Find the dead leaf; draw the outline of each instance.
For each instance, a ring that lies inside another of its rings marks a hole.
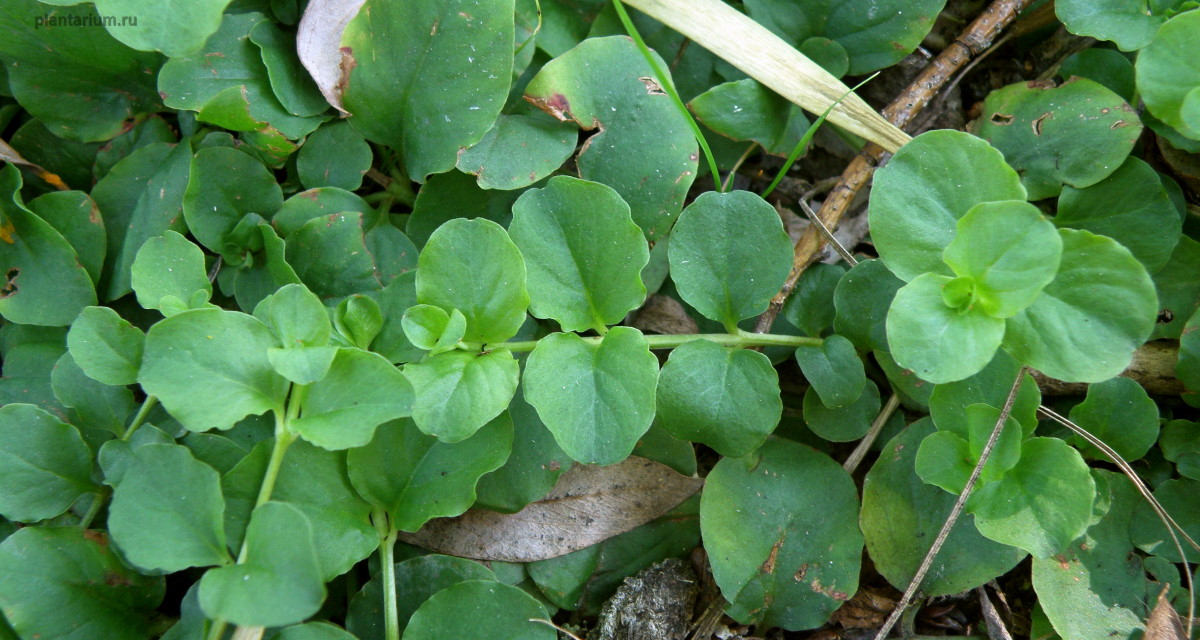
[[[29,168],[44,181],[59,190],[68,190],[70,189],[62,180],[59,176],[45,169],[34,163],[27,160],[4,140],[0,138],[0,160],[8,162],[17,165],[25,166]]]
[[[312,77],[326,100],[343,114],[350,115],[342,106],[342,95],[349,72],[353,65],[351,52],[343,50],[340,45],[342,35],[348,23],[358,12],[365,0],[310,0],[298,25],[297,38],[297,55]]]
[[[1144,640],[1187,640],[1187,636],[1184,632],[1182,622],[1178,614],[1166,597],[1170,587],[1168,583],[1159,594],[1155,607],[1147,618],[1144,634]]]
[[[669,335],[699,333],[699,329],[695,320],[689,316],[680,302],[668,296],[655,294],[649,297],[643,307],[637,311],[636,318],[632,324],[636,328],[646,332]]]
[[[863,587],[855,595],[832,614],[830,621],[839,624],[846,629],[874,629],[882,626],[887,617],[896,606],[896,599],[882,590],[870,587]]]
[[[432,520],[416,533],[399,533],[402,541],[441,553],[469,558],[510,562],[528,562],[557,557],[592,545],[646,523],[662,515],[697,491],[704,481],[681,475],[665,465],[641,457],[631,457],[611,466],[577,465],[561,476],[553,490],[544,498],[511,515],[475,509],[457,517]]]

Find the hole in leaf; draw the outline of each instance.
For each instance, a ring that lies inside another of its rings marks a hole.
[[[16,294],[18,291],[16,281],[20,273],[20,268],[14,267],[9,269],[5,276],[7,280],[3,288],[0,288],[0,298],[6,298]]]
[[[994,124],[1003,126],[1010,125],[1014,119],[1014,115],[996,113],[991,116],[990,120]]]

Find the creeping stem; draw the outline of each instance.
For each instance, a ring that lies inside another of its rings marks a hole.
[[[824,341],[819,338],[774,334],[758,334],[738,329],[736,333],[663,335],[645,335],[650,349],[671,349],[695,340],[706,340],[727,347],[782,346],[788,347],[811,346],[820,346]],[[492,343],[482,345],[482,350],[505,349],[516,352],[532,351],[538,345],[538,340]],[[581,338],[587,343],[597,344],[604,339],[599,336]],[[472,349],[481,347],[477,344],[461,343],[463,347]]]

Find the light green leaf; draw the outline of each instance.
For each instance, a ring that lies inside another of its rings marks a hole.
[[[668,250],[672,277],[681,297],[703,315],[732,329],[740,320],[762,313],[782,285],[791,268],[792,244],[775,209],[759,196],[745,191],[726,192],[706,192],[684,210],[674,228]]]
[[[544,65],[525,88],[525,99],[562,121],[572,121],[586,131],[596,130],[576,159],[581,178],[609,185],[629,204],[633,220],[652,242],[665,236],[678,215],[697,171],[699,149],[687,122],[654,80],[655,74],[629,37],[622,36],[589,38]],[[659,59],[660,68],[668,67]]]
[[[1053,7],[1057,16],[1071,33],[1114,42],[1123,51],[1135,51],[1143,48],[1153,40],[1157,29],[1165,20],[1164,11],[1180,4],[1177,0],[1156,0],[1144,3],[1125,0],[1062,0]]]
[[[886,327],[890,351],[899,365],[912,370],[921,378],[934,383],[950,382],[968,377],[983,369],[993,357],[1005,335],[1005,321],[988,315],[978,308],[950,308],[943,299],[943,288],[953,280],[948,277],[929,273],[918,277],[898,291],[887,315]]]
[[[209,466],[195,459],[187,447],[170,444],[146,444],[132,450],[132,458],[114,492],[108,520],[110,532],[126,558],[135,566],[145,571],[171,573],[188,568],[228,564],[233,562],[226,549],[223,521],[225,505],[221,493],[219,474]]]
[[[857,491],[848,473],[826,455],[791,441],[774,439],[746,458],[723,458],[708,475],[701,501],[701,529],[715,579],[729,605],[725,611],[738,621],[795,630],[818,627],[857,590],[863,540],[857,526],[859,514]]]
[[[608,325],[617,324],[631,311],[641,306],[647,293],[639,275],[649,259],[649,251],[640,229],[632,222],[628,206],[614,190],[607,186],[566,176],[551,178],[544,189],[528,189],[514,204],[510,235],[526,261],[531,314],[558,321],[564,331],[602,330]]]
[[[459,309],[466,318],[468,326],[463,340],[486,343],[501,342],[514,336],[525,318],[530,299],[526,291],[526,267],[520,252],[500,225],[485,219],[466,220],[454,219],[440,226],[431,236],[419,256],[416,284],[417,298],[420,303],[438,306],[446,310]]]
[[[873,242],[886,266],[905,282],[927,272],[950,274],[942,259],[943,252],[955,235],[957,221],[978,203],[1002,200],[1025,200],[1026,194],[1015,171],[1005,163],[1003,155],[982,140],[966,133],[948,130],[937,130],[922,134],[906,145],[875,175],[869,214]]]
[[[966,440],[953,432],[939,431],[930,434],[921,441],[914,464],[914,469],[922,481],[956,495],[961,494],[977,460],[973,460]]]
[[[254,309],[254,316],[266,324],[279,339],[280,343],[285,350],[303,347],[322,347],[328,344],[332,331],[329,315],[317,296],[300,284],[288,284],[262,300]]]
[[[853,344],[843,336],[833,334],[826,338],[820,346],[801,346],[796,349],[795,357],[806,379],[819,396],[823,404],[829,408],[842,407],[855,401],[861,394],[866,380],[864,367]]]
[[[736,457],[748,454],[762,444],[778,424],[782,411],[777,373],[766,356],[758,352],[742,349],[730,349],[705,340],[694,340],[674,349],[660,373],[656,395],[657,420],[674,438],[707,444],[722,455]]]
[[[514,1],[500,0],[483,3],[461,0],[432,3],[396,3],[368,0],[347,24],[341,38],[341,47],[352,52],[344,84],[343,105],[352,115],[349,122],[368,139],[396,148],[412,180],[423,183],[429,175],[453,169],[459,150],[479,142],[494,123],[507,97],[513,65]]]
[[[925,482],[938,486],[953,494],[960,494],[965,487],[999,418],[1000,410],[987,404],[973,404],[965,408],[966,422],[963,426],[967,434],[965,440],[959,433],[961,429],[941,431],[924,439],[915,461],[916,471]],[[1014,467],[1020,459],[1023,431],[1019,423],[1010,415],[1002,428],[1001,433],[981,473],[978,486],[1000,479],[1006,472]]]
[[[15,521],[35,522],[63,514],[82,494],[97,491],[90,478],[92,470],[91,453],[77,429],[60,421],[42,409],[29,404],[11,403],[0,408],[0,482],[6,489],[0,493],[0,515]]]
[[[358,640],[355,636],[335,625],[325,621],[317,621],[286,627],[268,639],[271,640]]]
[[[203,252],[198,247],[176,232],[168,230],[162,236],[148,240],[138,252],[132,266],[132,286],[142,307],[148,309],[157,309],[165,316],[170,316],[192,308],[202,308],[206,306],[213,290],[205,269]]]
[[[305,388],[300,417],[290,422],[290,427],[307,441],[330,450],[345,449],[364,445],[371,441],[376,427],[382,423],[409,415],[413,402],[412,388],[405,376],[382,356],[355,348],[339,348],[326,376]]]
[[[519,364],[507,349],[497,349],[481,354],[455,350],[437,355],[405,366],[404,374],[412,385],[415,395],[412,411],[412,417],[421,431],[445,442],[457,442],[468,438],[481,427],[504,411],[514,394],[518,383]]]
[[[402,531],[415,532],[431,518],[457,516],[466,511],[475,500],[475,486],[481,476],[502,466],[511,451],[513,435],[512,421],[502,413],[467,439],[451,444],[423,434],[411,420],[398,420],[382,425],[368,445],[353,449],[348,454],[349,476],[355,488],[368,502],[387,511],[392,525]]]
[[[133,326],[110,308],[90,306],[81,311],[67,335],[67,345],[75,361],[89,377],[109,385],[127,385],[136,382],[141,361],[145,337],[141,330]]]
[[[385,356],[390,362],[399,363],[417,361],[424,355],[424,351],[414,346],[405,335],[402,322],[404,312],[416,304],[415,281],[415,270],[402,273],[376,295],[385,320],[370,349]]]
[[[141,51],[159,51],[168,56],[177,56],[193,52],[203,46],[205,42],[219,27],[223,10],[231,0],[169,0],[165,1],[141,0],[96,0],[96,9],[101,15],[115,17],[114,24],[105,24],[105,28],[113,37],[133,49]]]
[[[456,166],[460,171],[476,176],[477,185],[483,189],[512,190],[530,186],[556,171],[574,151],[578,140],[578,132],[573,126],[558,121],[546,114],[534,111],[529,113],[501,114],[495,124],[478,143],[459,153]]]
[[[944,252],[943,259],[958,276],[967,276],[975,280],[974,302],[988,315],[998,318],[1010,317],[1030,305],[1046,285],[1055,278],[1062,252],[1062,243],[1052,223],[1047,220],[1035,206],[1023,201],[1002,201],[977,204],[958,220],[956,235]]]
[[[337,306],[334,312],[334,327],[340,336],[346,340],[350,345],[366,350],[379,332],[383,323],[382,313],[378,304],[373,298],[360,294],[354,294],[342,300]]]
[[[815,387],[811,387],[805,392],[803,402],[803,417],[808,428],[819,437],[834,442],[849,442],[863,437],[869,430],[871,424],[879,413],[881,405],[880,393],[874,382],[866,380],[860,394],[854,401],[839,407],[831,408],[824,404],[817,394]]]
[[[1098,382],[1115,376],[1128,366],[1134,350],[1150,337],[1157,313],[1157,302],[1152,282],[1143,267],[1129,251],[1112,240],[1086,231],[1059,229],[1063,242],[1063,258],[1056,278],[1033,304],[1007,321],[1003,347],[1017,359],[1051,377],[1070,382]]]
[[[466,328],[466,321],[462,313],[453,308],[448,315],[442,308],[430,305],[415,305],[404,312],[402,323],[406,337],[417,348],[430,351],[430,355],[436,355],[454,349],[462,339]]]
[[[208,570],[200,581],[199,597],[201,606],[208,617],[223,619],[238,625],[251,626],[283,626],[299,622],[316,613],[324,600],[326,594],[313,544],[313,538],[308,518],[297,507],[281,502],[267,502],[255,509],[246,533],[246,558],[245,563]]]
[[[616,463],[630,455],[639,438],[650,428],[655,412],[655,390],[659,372],[657,358],[650,352],[646,339],[638,330],[628,327],[613,327],[600,342],[588,342],[574,334],[554,333],[540,340],[526,361],[524,394],[563,450],[576,461],[603,465]]]
[[[1200,140],[1200,63],[1194,55],[1194,34],[1200,23],[1200,13],[1193,11],[1182,12],[1159,26],[1154,38],[1139,54],[1135,65],[1137,88],[1149,111],[1160,120],[1191,140]]]
[[[199,309],[181,313],[156,323],[147,334],[145,352],[138,380],[147,393],[157,396],[165,408],[189,430],[229,429],[248,415],[258,415],[270,410],[281,411],[289,386],[286,379],[273,371],[266,352],[277,344],[266,325],[249,315],[217,309]]]
[[[1088,386],[1086,400],[1071,408],[1069,419],[1111,447],[1127,461],[1131,462],[1142,458],[1158,440],[1160,415],[1157,405],[1140,384],[1128,378],[1117,377]],[[1100,460],[1109,460],[1107,456],[1075,435],[1072,443],[1087,457]]]
[[[537,619],[546,620],[548,615],[544,607],[535,598],[516,587],[488,580],[468,580],[449,587],[433,595],[413,613],[405,630],[407,640],[431,640],[449,637],[486,637],[498,640],[555,640],[558,634],[553,627],[533,620]]]

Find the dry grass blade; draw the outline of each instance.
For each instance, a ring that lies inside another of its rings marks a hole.
[[[1145,622],[1144,640],[1187,640],[1188,636],[1185,632],[1178,614],[1166,597],[1170,587],[1169,583],[1162,590],[1158,596],[1156,604]]]
[[[884,426],[900,404],[900,398],[898,394],[893,393],[870,426],[868,432],[859,442],[845,462],[843,466],[847,472],[853,474],[878,436]]]

